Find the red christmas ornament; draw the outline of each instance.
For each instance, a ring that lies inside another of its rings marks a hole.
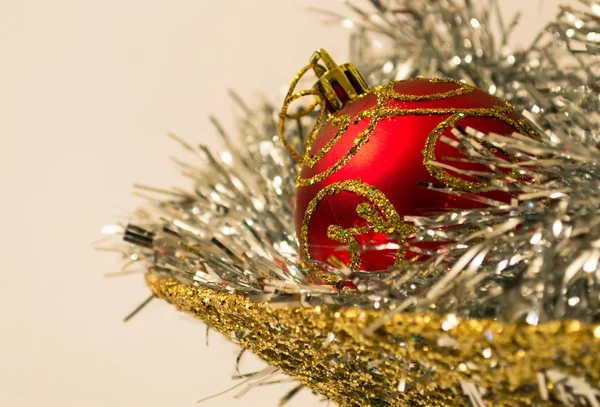
[[[451,130],[456,127],[472,127],[482,132],[509,135],[516,132],[535,137],[535,132],[523,117],[508,103],[481,90],[455,80],[419,78],[390,83],[369,90],[360,75],[350,63],[337,67],[325,51],[319,49],[301,75],[312,67],[320,78],[313,90],[302,93],[316,95],[322,100],[327,114],[323,125],[309,136],[301,161],[301,168],[297,181],[295,222],[303,259],[311,259],[337,266],[343,263],[353,270],[384,270],[408,257],[403,244],[406,238],[415,229],[403,218],[408,215],[417,215],[456,208],[472,208],[479,205],[473,201],[419,187],[419,181],[460,190],[482,189],[486,184],[445,167],[431,165],[435,161],[460,169],[484,170],[475,164],[453,161],[445,158],[462,158],[458,149],[438,141],[441,136],[452,138]],[[297,97],[290,90],[281,119],[292,116],[284,112]],[[507,198],[496,193],[495,199]],[[385,248],[388,243],[394,243],[393,248]],[[325,65],[316,64],[321,60]]]

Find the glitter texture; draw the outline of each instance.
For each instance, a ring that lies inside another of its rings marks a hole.
[[[155,295],[172,303],[180,310],[196,316],[243,347],[249,349],[271,364],[297,379],[312,390],[327,397],[342,407],[361,406],[469,406],[464,393],[456,390],[458,383],[475,381],[486,389],[484,399],[494,406],[545,405],[540,395],[535,373],[560,367],[567,373],[579,376],[583,370],[589,372],[588,381],[600,384],[600,360],[593,356],[600,353],[600,338],[594,338],[594,327],[576,322],[551,322],[534,326],[523,324],[509,324],[488,320],[462,320],[434,313],[397,313],[371,335],[365,335],[366,328],[381,316],[379,312],[358,309],[338,310],[330,308],[273,308],[267,303],[254,303],[241,295],[189,286],[149,273],[146,277],[147,284]],[[403,392],[397,389],[400,379],[406,382]],[[325,345],[328,334],[335,338]]]

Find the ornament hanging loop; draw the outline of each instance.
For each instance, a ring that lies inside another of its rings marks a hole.
[[[308,71],[312,69],[316,72],[327,72],[326,68],[318,64],[309,64],[301,69],[291,82],[290,87],[284,99],[284,102],[281,110],[279,122],[279,136],[282,142],[292,157],[301,164],[303,161],[303,157],[307,152],[307,146],[311,144],[324,119],[326,112],[324,99],[317,89],[313,88],[296,92],[296,86]],[[298,153],[289,143],[285,137],[285,124],[286,120],[295,120],[309,115],[319,107],[320,105],[319,114],[315,123],[308,136],[302,154]],[[306,96],[313,96],[314,100],[311,104],[294,113],[289,112],[290,106],[296,101]]]
[[[309,61],[309,65],[305,66],[294,78],[286,95],[280,115],[279,126],[279,135],[282,142],[293,158],[300,163],[304,162],[303,158],[307,153],[322,125],[326,114],[336,113],[351,101],[366,93],[369,89],[366,83],[354,65],[350,63],[343,64],[338,66],[328,52],[323,49],[319,49],[314,52]],[[303,153],[299,154],[288,142],[285,138],[285,121],[289,119],[295,120],[309,115],[316,110],[320,105],[319,114],[308,136],[303,149]],[[304,75],[312,69],[318,79],[312,89],[295,92],[295,88]],[[295,113],[289,113],[288,111],[293,102],[306,96],[313,96],[314,100],[311,104]]]
[[[333,59],[327,51],[323,49],[319,49],[314,52],[310,59],[309,63],[315,66],[313,69],[317,78],[321,78],[326,72],[334,69],[338,66]],[[325,69],[323,69],[323,65],[319,65],[319,61],[325,65]]]

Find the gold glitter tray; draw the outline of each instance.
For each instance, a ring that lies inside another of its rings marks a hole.
[[[521,405],[544,406],[577,405],[600,395],[597,388],[600,383],[600,326],[588,325],[577,322],[553,322],[536,325],[502,323],[490,320],[460,320],[452,315],[400,313],[387,320],[374,334],[366,336],[365,331],[370,324],[383,316],[382,312],[357,309],[336,310],[325,308],[275,308],[264,302],[253,303],[241,295],[188,286],[150,272],[146,276],[146,282],[155,295],[173,304],[179,309],[200,319],[229,338],[236,338],[240,346],[250,350],[269,363],[340,406],[517,406]]]

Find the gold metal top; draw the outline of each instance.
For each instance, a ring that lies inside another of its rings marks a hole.
[[[327,109],[332,113],[336,112],[340,110],[351,101],[357,98],[358,96],[367,92],[368,86],[358,71],[352,63],[337,65],[327,51],[323,49],[317,49],[310,59],[310,64],[314,66],[314,71],[319,80],[315,83],[314,88],[325,98]]]

